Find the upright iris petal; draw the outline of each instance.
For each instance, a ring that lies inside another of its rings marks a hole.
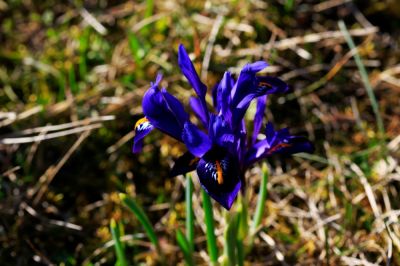
[[[201,82],[201,81],[183,45],[180,45],[178,52],[178,62],[180,69],[181,67],[182,72],[189,82],[192,87],[193,87],[195,91],[198,96],[199,101],[199,105],[201,108],[196,108],[196,113],[199,113],[199,116],[208,119],[208,112],[206,104],[205,97],[207,90],[207,88],[205,84]]]
[[[231,72],[225,72],[223,77],[217,88],[217,101],[218,105],[217,108],[217,112],[224,116],[225,120],[231,123],[232,117],[232,112],[230,108],[231,100],[231,91],[234,85],[234,81],[230,73]]]
[[[254,144],[256,142],[257,138],[258,135],[262,126],[262,122],[264,115],[266,105],[267,95],[263,95],[257,99],[257,105],[256,112],[254,118],[254,126],[253,131],[252,144]]]
[[[255,77],[256,73],[260,71],[268,66],[268,63],[267,63],[263,61],[259,61],[251,64],[246,64],[240,73],[239,77],[235,85],[232,89],[231,96],[233,99],[232,105],[237,106],[241,100],[253,90],[257,86]]]
[[[208,130],[210,139],[214,142],[213,143],[217,145],[225,148],[234,153],[234,149],[233,149],[235,141],[236,141],[235,136],[229,124],[222,115],[216,115],[212,114],[210,117],[210,121]]]
[[[203,108],[202,102],[196,97],[190,97],[190,98],[189,102],[192,109],[196,115],[205,127],[207,126],[208,122],[208,118],[206,114],[204,113]]]
[[[194,89],[197,94],[201,99],[205,97],[207,91],[207,87],[201,81],[183,45],[179,45],[178,56],[178,63],[184,75],[188,80],[190,84]]]

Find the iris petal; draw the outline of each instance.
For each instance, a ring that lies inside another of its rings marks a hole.
[[[311,153],[314,149],[312,144],[305,137],[299,136],[294,136],[290,135],[288,129],[284,129],[277,131],[273,131],[272,124],[268,124],[266,132],[267,134],[267,138],[258,142],[250,148],[246,154],[245,162],[247,166],[257,161],[270,156],[274,154],[283,154],[288,155],[301,152],[306,152]]]
[[[197,157],[201,157],[210,149],[212,145],[211,141],[207,135],[190,122],[186,122],[183,129],[182,135],[182,139],[188,149],[193,155]]]
[[[179,46],[178,57],[178,62],[180,69],[181,67],[182,72],[188,80],[191,86],[193,87],[197,94],[200,98],[204,98],[207,90],[207,88],[201,81],[183,45],[182,44]]]
[[[260,91],[266,94],[286,93],[289,89],[289,86],[285,82],[280,79],[275,77],[265,76],[257,76],[256,78],[257,82],[257,86]]]
[[[232,90],[231,94],[232,100],[231,105],[233,120],[232,118],[232,123],[234,130],[238,127],[240,122],[249,106],[251,101],[255,98],[265,94],[259,92],[257,80],[256,73],[269,65],[266,62],[260,61],[252,64],[245,65],[241,71],[237,81]]]
[[[229,124],[222,115],[216,115],[212,114],[210,117],[210,121],[208,130],[209,136],[213,143],[225,148],[226,148],[233,153],[234,149],[235,136]]]
[[[142,104],[143,108],[143,112],[148,120],[149,120],[154,127],[164,132],[178,140],[182,141],[181,137],[182,133],[183,125],[188,118],[188,114],[184,110],[182,105],[175,97],[171,95],[164,89],[161,92],[158,87],[158,84],[161,78],[160,75],[157,78],[156,82],[152,84],[151,88],[145,93]]]
[[[232,105],[237,106],[242,99],[252,91],[256,86],[256,73],[268,66],[268,63],[267,63],[263,61],[259,61],[251,64],[246,64],[241,71],[237,81],[235,85],[232,89],[232,96],[233,100]]]
[[[266,105],[267,95],[266,95],[259,97],[257,100],[257,105],[256,112],[254,118],[254,125],[253,132],[252,143],[253,145],[256,141],[262,125],[262,121],[264,116]]]
[[[239,109],[247,109],[249,105],[252,100],[263,95],[273,94],[278,93],[282,93],[287,92],[288,88],[287,84],[280,80],[281,79],[270,77],[256,77],[256,86],[252,88],[254,89],[248,91],[248,92],[237,105],[238,110]]]
[[[200,100],[196,97],[190,97],[189,103],[192,109],[196,115],[205,127],[207,127],[208,122],[207,121],[207,114],[204,113],[204,109]]]
[[[204,116],[208,122],[208,112],[205,97],[207,90],[207,88],[205,84],[201,82],[201,81],[183,45],[181,43],[178,50],[178,63],[181,70],[184,75],[187,79],[190,84],[193,88],[198,96],[199,103],[199,110],[202,116]]]
[[[197,167],[197,171],[201,185],[210,196],[224,207],[229,210],[231,207],[241,187],[239,163],[236,158],[220,148],[215,148],[204,155],[200,160]]]
[[[230,73],[231,72],[225,72],[223,78],[219,84],[217,90],[217,99],[218,105],[217,112],[222,115],[223,115],[226,121],[231,122],[232,114],[230,107],[231,101],[231,92],[233,87],[234,81]]]
[[[189,120],[189,116],[185,111],[183,106],[179,100],[172,95],[167,92],[165,88],[164,87],[161,91],[165,101],[168,108],[175,117],[181,126],[188,120]]]
[[[269,66],[269,64],[267,62],[263,61],[257,61],[255,62],[247,65],[247,66],[250,71],[255,73],[259,72],[265,68]]]
[[[186,152],[176,160],[175,161],[174,165],[170,172],[169,176],[172,177],[179,175],[183,175],[196,169],[199,158],[194,156],[189,152]]]
[[[134,139],[134,143],[132,149],[132,153],[137,153],[141,151],[143,146],[143,138],[151,132],[154,128],[152,124],[150,122],[145,116],[137,121],[134,128],[135,134]]]

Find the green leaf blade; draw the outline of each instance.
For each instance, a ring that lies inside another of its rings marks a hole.
[[[193,260],[192,252],[191,249],[190,244],[183,233],[178,229],[176,233],[176,238],[178,245],[183,253],[186,264],[190,266],[194,265]]]
[[[154,246],[156,247],[157,251],[160,251],[159,242],[152,225],[151,224],[147,216],[138,204],[133,200],[129,198],[128,198],[126,194],[120,193],[120,198],[123,203],[133,212],[139,221],[142,225],[147,235]]]
[[[216,239],[215,235],[213,209],[211,201],[209,195],[205,191],[203,188],[202,190],[203,208],[205,217],[206,227],[206,233],[207,243],[208,253],[210,257],[211,263],[216,266],[218,259],[218,251]]]
[[[186,207],[186,237],[189,243],[190,249],[193,253],[194,249],[194,219],[193,204],[192,200],[193,188],[193,183],[190,174],[188,174],[186,178],[186,189],[185,193]]]
[[[126,261],[125,255],[125,251],[123,246],[120,240],[120,232],[119,227],[115,220],[113,218],[110,223],[110,230],[114,241],[114,245],[116,253],[117,258],[117,262],[116,264],[120,266],[128,266],[127,259]]]

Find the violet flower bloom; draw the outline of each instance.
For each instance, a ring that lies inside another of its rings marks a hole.
[[[190,121],[188,114],[179,100],[167,92],[165,88],[160,89],[159,86],[162,76],[158,75],[155,82],[145,94],[143,100],[143,112],[145,117],[136,122],[133,152],[139,152],[143,144],[143,138],[155,128],[184,143],[189,151],[178,158],[171,172],[172,176],[183,174],[196,169],[201,185],[209,195],[227,209],[230,209],[240,189],[244,184],[244,174],[246,169],[256,162],[274,154],[291,154],[299,152],[309,152],[313,150],[312,144],[303,137],[290,135],[287,129],[275,131],[271,123],[267,124],[264,133],[266,137],[261,140],[257,140],[262,124],[266,103],[267,95],[286,92],[288,88],[287,84],[275,77],[263,76],[256,76],[256,73],[268,66],[267,62],[260,61],[245,65],[236,81],[229,72],[225,72],[223,78],[215,88],[213,94],[215,111],[209,111],[205,98],[207,88],[201,81],[184,47],[180,44],[178,59],[181,70],[198,96],[190,98],[190,106],[204,127],[204,131]],[[253,99],[257,99],[257,106],[254,118],[252,136],[248,137],[244,117],[245,113]]]

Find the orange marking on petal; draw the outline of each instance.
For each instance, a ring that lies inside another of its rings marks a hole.
[[[144,117],[140,119],[136,122],[134,129],[136,130],[137,128],[138,127],[142,124],[149,121],[146,117]]]
[[[270,154],[274,152],[278,149],[280,148],[284,148],[292,146],[291,144],[284,143],[280,143],[270,149],[268,152],[268,154]]]
[[[266,82],[262,81],[261,82],[260,81],[258,85],[260,86],[263,86],[272,87],[272,85]]]
[[[222,168],[219,161],[216,161],[217,178],[218,185],[219,183],[220,185],[224,182],[223,177],[223,173]]]

